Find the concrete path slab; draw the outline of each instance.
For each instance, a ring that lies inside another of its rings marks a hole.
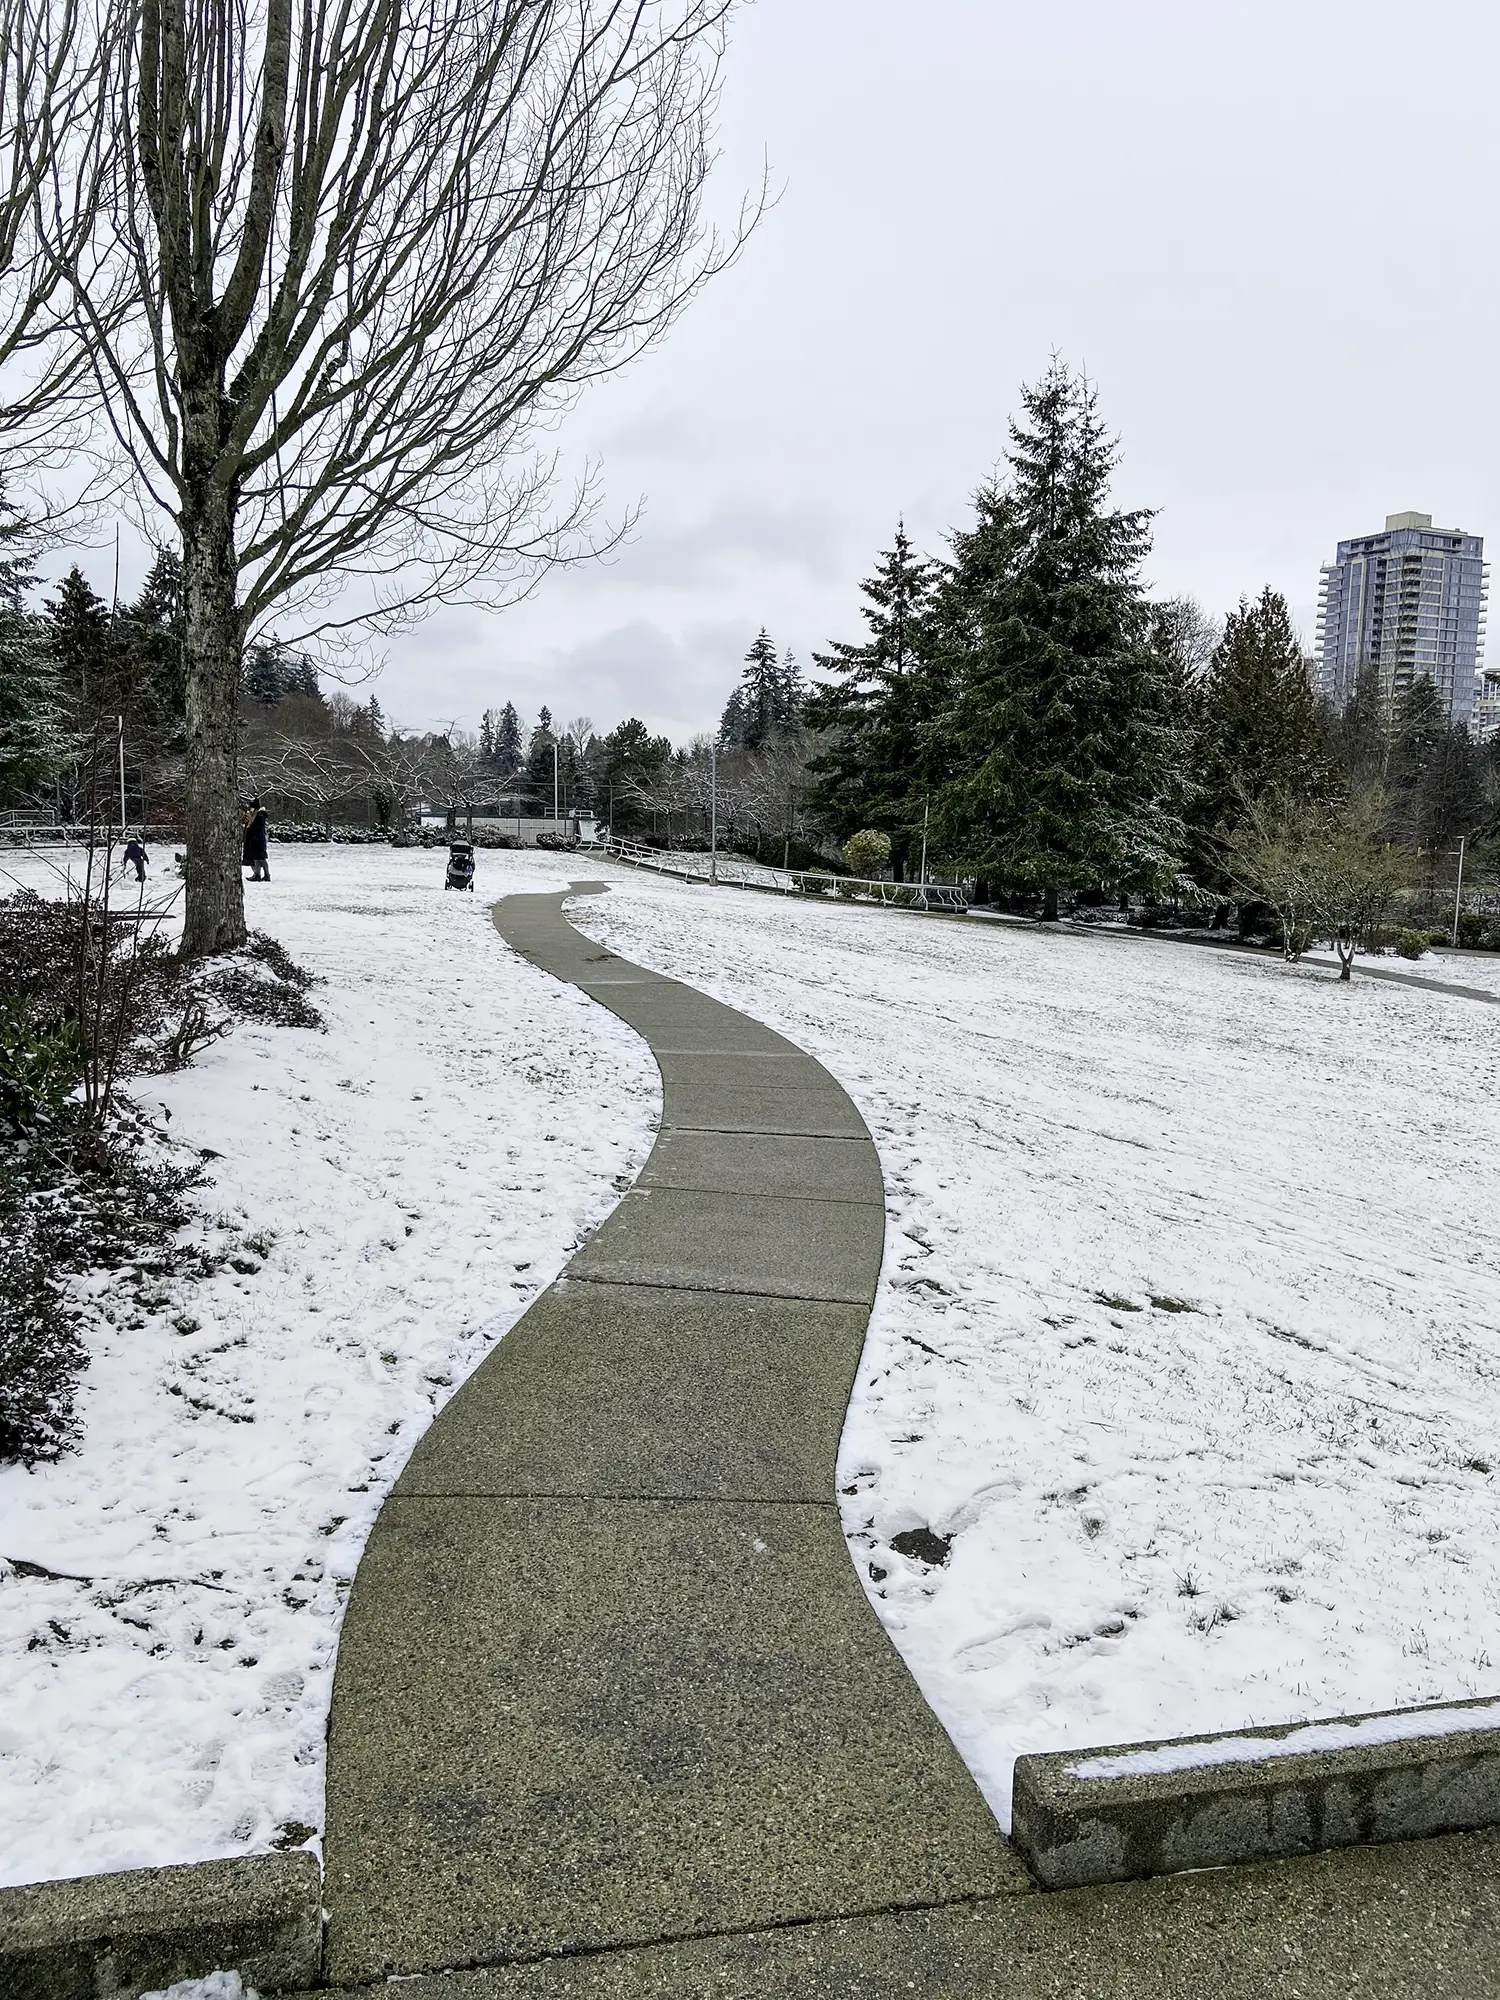
[[[400,1497],[470,1494],[755,1499],[828,1503],[844,1407],[851,1393],[868,1315],[862,1306],[586,1283],[567,1276],[540,1298],[419,1443],[394,1492]]]
[[[635,1284],[872,1305],[884,1235],[884,1214],[870,1204],[723,1193],[654,1186],[628,1194],[570,1265],[571,1275],[624,1285]]]
[[[828,1137],[858,1138],[867,1136],[860,1115],[847,1097],[836,1088],[800,1092],[685,1085],[673,1087],[664,1117],[677,1129],[738,1133],[765,1133]]]
[[[829,1082],[828,1073],[812,1058],[798,1051],[746,1050],[725,1038],[724,1045],[705,1051],[684,1050],[653,1040],[653,1050],[667,1091],[754,1093],[794,1091],[824,1095]]]
[[[1257,2000],[1497,2000],[1500,1990],[1500,1838],[1489,1832],[1169,1878],[1109,1888],[1000,1899],[625,1951],[402,1985],[402,2000],[868,2000]]]
[[[818,1200],[863,1201],[883,1209],[884,1190],[878,1161],[867,1141],[790,1135],[740,1134],[732,1148],[725,1148],[718,1133],[667,1129],[663,1131],[636,1185],[643,1187],[687,1187],[733,1193]]]
[[[560,895],[499,904],[495,922],[517,949],[608,1005],[662,1051],[664,1124],[642,1181],[433,1424],[381,1512],[358,1571],[341,1638],[330,1729],[325,1883],[328,1976],[341,1983],[587,1952],[1032,1889],[975,1786],[875,1619],[849,1560],[833,1489],[834,1458],[883,1249],[879,1160],[853,1104],[819,1065],[733,1010],[603,952],[565,923]]]
[[[330,1747],[330,1819],[381,1821],[384,1849],[331,1854],[336,1971],[491,1962],[766,1924],[1030,1884],[976,1800],[954,1813],[941,1757],[935,1779],[945,1810],[931,1812],[936,1723],[913,1716],[906,1672],[890,1647],[872,1646],[871,1617],[832,1507],[765,1503],[473,1499],[460,1508],[416,1499],[394,1501],[360,1572],[363,1591],[385,1601],[384,1643],[344,1664]],[[350,1717],[382,1748],[378,1763],[343,1756],[340,1732]]]

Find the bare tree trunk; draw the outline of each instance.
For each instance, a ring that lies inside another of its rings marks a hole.
[[[200,956],[235,948],[246,941],[237,774],[237,746],[241,640],[231,502],[207,480],[182,508],[186,639],[186,875],[184,956]]]
[[[1048,922],[1057,921],[1059,913],[1058,889],[1049,884],[1043,891],[1043,906],[1041,921]]]

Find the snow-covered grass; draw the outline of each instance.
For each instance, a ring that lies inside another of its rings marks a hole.
[[[765,1019],[823,1060],[858,1101],[883,1155],[890,1218],[885,1271],[840,1457],[846,1531],[879,1613],[1003,1817],[1016,1753],[1126,1742],[1500,1693],[1500,1507],[1500,1054],[1491,1010],[1473,1001],[1137,936],[1054,933],[794,902],[623,875],[610,897],[574,908],[575,920],[614,947]],[[922,1524],[954,1539],[946,1566],[930,1569],[891,1550],[889,1537]],[[1470,955],[1422,962],[1435,976],[1468,976]]]
[[[34,1569],[0,1563],[0,1883],[249,1852],[321,1827],[324,1732],[339,1618],[369,1523],[422,1428],[614,1201],[642,1162],[657,1118],[658,1077],[645,1045],[604,1011],[515,957],[493,931],[488,903],[509,890],[557,889],[573,872],[566,857],[483,853],[474,895],[444,893],[442,851],[277,847],[271,886],[247,886],[251,916],[327,982],[313,990],[327,1033],[240,1024],[186,1073],[142,1082],[137,1098],[170,1111],[173,1136],[215,1154],[201,1199],[225,1267],[205,1284],[167,1283],[140,1304],[126,1285],[107,1288],[82,1393],[83,1450],[53,1467],[0,1470],[0,1554]],[[2,856],[5,872],[45,890],[56,883],[40,859]]]
[[[141,1306],[114,1289],[84,1385],[85,1448],[55,1468],[0,1471],[0,1554],[86,1581],[0,1569],[0,1882],[263,1850],[286,1828],[320,1827],[323,1732],[339,1615],[368,1524],[421,1428],[604,1212],[643,1159],[656,1115],[656,1073],[644,1045],[610,1015],[509,954],[486,917],[493,896],[608,871],[612,894],[570,906],[581,927],[781,1028],[839,1075],[873,1127],[889,1187],[887,1265],[841,1454],[846,1530],[878,1611],[1003,1816],[1013,1756],[1500,1693],[1492,1608],[1500,1593],[1500,1153],[1493,1142],[1500,1071],[1492,1012],[1481,1004],[1135,936],[1068,935],[682,885],[560,857],[483,853],[474,897],[443,894],[441,852],[283,847],[251,914],[317,973],[328,1034],[241,1025],[192,1070],[142,1089],[186,1143],[213,1149],[209,1234],[243,1267]],[[892,1551],[890,1537],[922,1524],[954,1539],[947,1566],[929,1569]]]

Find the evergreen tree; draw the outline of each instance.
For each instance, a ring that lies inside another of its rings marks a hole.
[[[757,752],[786,734],[787,687],[775,646],[763,627],[747,653],[739,685],[732,693],[721,718],[718,742],[721,751],[742,750]]]
[[[776,679],[776,700],[772,734],[783,741],[795,737],[803,727],[807,690],[800,666],[789,648],[782,657]]]
[[[0,593],[0,802],[11,805],[48,780],[67,761],[68,743],[63,724],[61,692],[46,647],[34,621]]]
[[[1341,714],[1325,717],[1325,729],[1334,763],[1346,788],[1359,788],[1384,781],[1388,763],[1390,718],[1378,666],[1370,662],[1358,670],[1352,694]]]
[[[957,692],[937,748],[956,776],[939,790],[933,808],[948,846],[986,876],[1043,894],[1043,915],[1055,915],[1060,891],[1163,891],[1176,882],[1186,842],[1182,814],[1188,750],[1183,680],[1176,661],[1159,645],[1139,572],[1149,545],[1149,513],[1109,510],[1106,497],[1118,450],[1098,417],[1096,395],[1085,379],[1055,361],[1043,381],[1023,391],[1025,421],[1011,426],[1009,485],[980,490],[975,528],[953,538],[954,559],[937,603],[937,643],[950,662]]]
[[[289,696],[300,696],[321,702],[322,696],[315,667],[307,656],[295,652],[275,637],[253,643],[245,649],[241,686],[244,695],[266,707],[276,707]]]
[[[816,781],[808,797],[809,808],[840,838],[868,827],[889,834],[898,871],[905,867],[921,812],[911,793],[919,771],[924,734],[937,711],[939,683],[922,651],[923,625],[937,577],[937,565],[916,557],[901,522],[892,548],[881,555],[878,568],[861,586],[866,602],[860,609],[870,635],[861,645],[835,641],[826,653],[814,653],[815,664],[831,678],[812,689],[805,700],[805,720],[826,739],[809,765]]]
[[[1312,797],[1328,789],[1327,759],[1318,710],[1299,641],[1284,596],[1267,586],[1254,604],[1244,600],[1228,618],[1196,697],[1198,746],[1196,794],[1191,809],[1194,871],[1201,881],[1221,880],[1221,842],[1242,815],[1248,801],[1272,792],[1295,798]]]
[[[75,564],[62,580],[44,610],[45,639],[52,664],[76,728],[87,730],[129,710],[132,678],[127,650],[118,637],[110,610]]]
[[[1423,677],[1401,692],[1392,706],[1389,734],[1389,830],[1396,838],[1419,851],[1429,864],[1457,844],[1458,837],[1472,834],[1486,817],[1487,797],[1483,756],[1462,725],[1452,723],[1440,692],[1430,678]]]
[[[496,726],[498,719],[497,712],[493,708],[485,710],[481,720],[480,735],[480,755],[486,764],[493,764],[495,759]]]
[[[136,727],[154,750],[182,750],[185,727],[185,682],[184,641],[186,628],[180,557],[173,550],[159,548],[137,599],[117,621],[117,631],[129,654]]]
[[[366,724],[368,734],[371,740],[377,743],[384,743],[387,735],[386,719],[377,698],[372,695],[366,711]]]
[[[537,809],[551,815],[555,794],[560,802],[562,761],[560,746],[555,766],[553,752],[558,740],[553,731],[550,709],[544,705],[539,712],[538,723],[531,736],[526,758],[527,785]]]
[[[521,766],[523,755],[521,726],[515,706],[508,700],[500,712],[496,725],[494,755],[496,764],[503,775],[509,777]]]
[[[25,609],[25,593],[36,581],[30,557],[30,526],[9,508],[0,487],[0,802],[14,803],[50,778],[67,760],[69,747],[64,725],[62,694],[42,630]]]

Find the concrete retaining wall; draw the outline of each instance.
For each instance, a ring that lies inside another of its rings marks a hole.
[[[1316,1850],[1406,1840],[1500,1824],[1500,1700],[1411,1709],[1317,1724],[1240,1731],[1225,1735],[1021,1757],[1013,1781],[1013,1839],[1036,1879],[1046,1888],[1068,1888],[1309,1853]]]
[[[312,1987],[319,1977],[322,1920],[320,1870],[315,1856],[302,1852],[54,1881],[0,1890],[0,1991],[6,2000],[124,2000],[219,1970],[239,1970],[246,1986],[266,1995]]]

